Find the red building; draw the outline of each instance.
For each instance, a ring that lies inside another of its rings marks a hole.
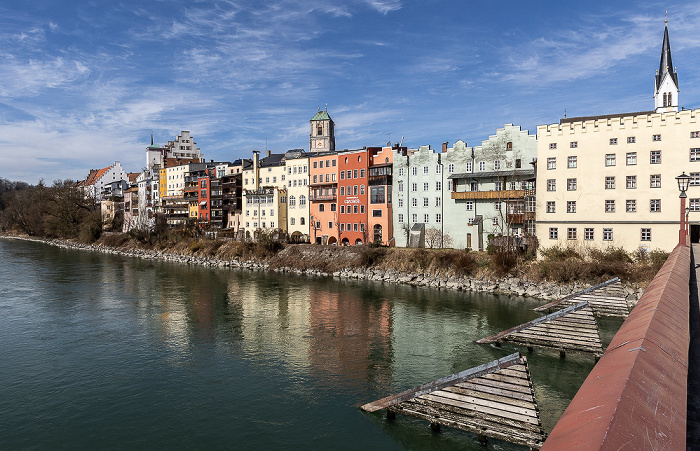
[[[371,241],[367,227],[367,184],[368,153],[367,149],[338,152],[338,164],[339,178],[338,201],[339,205],[338,224],[341,245],[356,244],[361,244]]]

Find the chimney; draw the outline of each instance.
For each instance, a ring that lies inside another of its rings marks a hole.
[[[443,153],[447,151],[448,142],[443,142],[442,145],[442,151]]]
[[[254,189],[257,191],[259,187],[259,151],[253,151],[253,169],[254,185]]]
[[[268,148],[267,153],[267,157],[270,157],[271,156],[271,152]]]

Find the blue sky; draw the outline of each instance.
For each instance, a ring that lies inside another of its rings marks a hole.
[[[189,130],[207,159],[231,161],[267,147],[275,152],[308,147],[309,119],[325,104],[336,125],[336,144],[338,149],[380,145],[402,139],[409,148],[462,139],[475,146],[506,123],[514,123],[534,132],[537,124],[556,123],[566,110],[569,116],[652,110],[653,75],[658,67],[666,8],[674,63],[678,67],[681,107],[700,108],[700,40],[697,36],[700,2],[608,1],[564,2],[399,0],[297,1],[122,1],[4,0],[0,5],[0,177],[28,181],[85,178],[90,168],[106,167],[118,160],[129,171],[138,172],[145,164],[145,150],[153,130],[157,144],[171,140],[182,130]]]

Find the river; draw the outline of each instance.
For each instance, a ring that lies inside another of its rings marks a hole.
[[[325,277],[292,276],[235,269],[216,269],[64,249],[34,242],[0,239],[0,342],[2,346],[0,376],[0,448],[103,449],[150,448],[193,449],[481,449],[474,435],[445,428],[436,435],[427,423],[401,416],[391,423],[381,413],[365,414],[356,406],[524,349],[478,345],[473,341],[538,317],[531,309],[543,302],[526,298],[436,290],[365,281],[340,281]],[[549,432],[595,363],[592,356],[570,355],[561,360],[556,352],[535,350],[528,358],[545,429]],[[622,321],[609,319],[600,323],[605,346]],[[490,449],[522,449],[492,439]]]

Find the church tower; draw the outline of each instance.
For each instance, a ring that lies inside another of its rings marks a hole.
[[[309,148],[311,152],[335,151],[334,123],[327,112],[327,108],[321,112],[320,108],[316,115],[310,119],[311,126],[310,137],[310,144]]]
[[[667,19],[665,22],[665,28],[661,52],[660,65],[655,77],[655,89],[654,93],[655,109],[656,112],[677,112],[679,104],[678,99],[679,88],[678,87],[678,77],[672,62],[670,44],[668,33]]]

